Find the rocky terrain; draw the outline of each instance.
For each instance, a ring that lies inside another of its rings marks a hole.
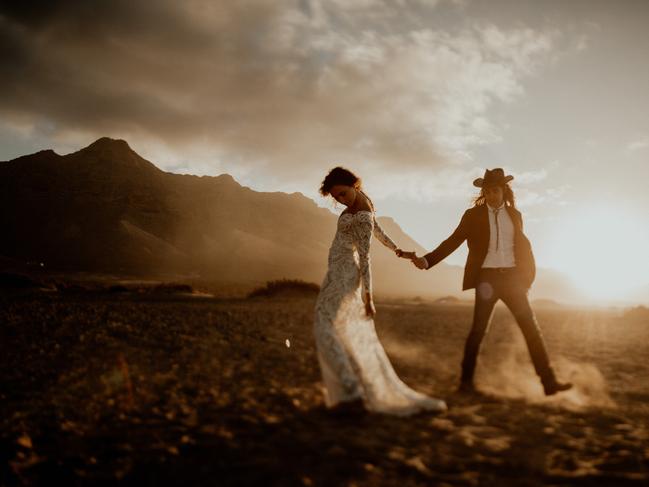
[[[202,485],[647,485],[649,479],[648,383],[649,317],[646,307],[624,312],[543,306],[536,311],[560,376],[576,383],[574,390],[549,398],[544,397],[517,328],[506,309],[498,309],[483,347],[477,381],[482,394],[464,395],[455,392],[463,341],[469,326],[471,307],[456,302],[379,300],[376,329],[401,378],[415,389],[446,399],[449,412],[400,418],[377,415],[338,417],[325,410],[312,333],[313,295],[252,298],[209,296],[193,288],[122,283],[121,287],[73,287],[45,290],[18,289],[0,296],[0,437],[1,485],[95,485],[99,484]]]

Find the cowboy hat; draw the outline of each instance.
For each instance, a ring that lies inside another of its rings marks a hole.
[[[514,179],[514,177],[510,175],[505,176],[504,172],[502,168],[495,168],[491,170],[486,169],[483,178],[478,178],[473,181],[473,185],[480,188],[487,186],[495,186],[504,184]]]

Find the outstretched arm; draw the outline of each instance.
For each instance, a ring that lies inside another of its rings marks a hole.
[[[420,259],[425,259],[425,267],[423,260],[421,262],[424,269],[430,268],[432,267],[444,259],[454,251],[466,240],[468,233],[468,211],[464,213],[464,214],[458,226],[453,233],[436,248],[431,252],[425,255]]]
[[[391,238],[387,235],[379,224],[374,216],[374,223],[373,234],[384,246],[393,251],[397,251],[398,247]]]

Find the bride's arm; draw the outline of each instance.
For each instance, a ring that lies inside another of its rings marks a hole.
[[[365,303],[368,316],[372,316],[375,314],[372,295],[372,285],[370,255],[370,248],[372,233],[372,221],[363,217],[355,228],[357,235],[357,247],[359,255],[359,269],[360,273],[363,297]]]
[[[397,245],[393,242],[391,238],[387,235],[379,224],[374,216],[374,223],[373,234],[383,245],[391,250],[396,252],[398,249]]]

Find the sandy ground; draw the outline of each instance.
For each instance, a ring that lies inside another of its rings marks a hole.
[[[201,485],[649,485],[649,317],[644,313],[548,308],[536,310],[560,378],[574,381],[576,389],[550,398],[544,398],[517,327],[506,309],[498,309],[480,355],[477,378],[482,395],[463,395],[455,392],[463,342],[470,326],[471,306],[399,302],[378,302],[377,329],[399,375],[412,387],[448,401],[448,413],[399,418],[376,415],[343,418],[332,416],[324,406],[312,334],[313,298],[223,299],[181,294],[72,292],[26,292],[0,296],[0,449],[2,485],[78,484]]]

